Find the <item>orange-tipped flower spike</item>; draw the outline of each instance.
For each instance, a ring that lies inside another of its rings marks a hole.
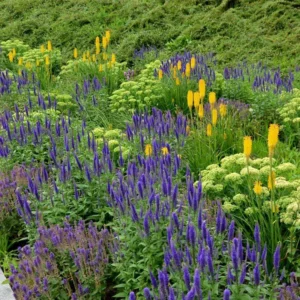
[[[209,102],[211,106],[211,108],[213,108],[215,103],[216,103],[216,93],[214,92],[210,92],[209,95]]]
[[[217,114],[217,109],[213,109],[212,112],[212,125],[215,126],[216,126],[217,122],[218,112]]]
[[[186,65],[186,69],[185,74],[188,79],[190,77],[191,67],[190,68],[190,63],[187,63]]]
[[[97,46],[95,47],[100,46],[100,39],[98,35],[95,40],[95,46]]]
[[[102,46],[104,50],[107,48],[107,39],[104,35],[104,37],[102,37]]]
[[[202,120],[204,116],[204,108],[202,103],[199,104],[198,115],[201,120]]]
[[[219,107],[220,114],[221,118],[225,117],[227,113],[227,108],[226,104],[221,103]]]
[[[50,64],[50,60],[49,55],[46,55],[45,58],[45,63],[48,67]]]
[[[194,56],[191,58],[191,69],[194,69],[196,65],[196,60]]]
[[[199,89],[201,102],[202,102],[205,96],[206,90],[206,85],[204,79],[200,79],[199,82]]]
[[[169,152],[167,147],[163,147],[161,148],[162,154],[163,156],[167,155]]]
[[[253,190],[256,195],[261,195],[262,191],[262,185],[261,181],[255,181]]]
[[[200,102],[200,93],[198,92],[194,92],[194,106],[197,110],[198,109]]]
[[[160,69],[159,68],[158,75],[159,80],[161,80],[163,77],[163,71]]]
[[[210,136],[208,137],[212,136],[212,125],[211,124],[207,124],[207,131],[206,132],[207,136]]]
[[[78,56],[78,52],[77,48],[74,48],[73,55],[76,60]]]
[[[107,40],[107,43],[111,42],[110,41],[111,34],[109,30],[107,30],[105,36]]]
[[[244,154],[247,159],[249,159],[250,156],[252,152],[252,140],[251,136],[245,136],[244,139]]]
[[[115,64],[116,62],[116,55],[114,54],[112,54],[111,59],[112,64]]]
[[[193,91],[189,90],[187,96],[187,104],[190,110],[192,109],[193,105],[193,97],[194,99],[193,95]]]
[[[177,69],[180,71],[182,67],[182,64],[180,60],[177,62]]]
[[[152,145],[150,144],[146,144],[145,147],[145,155],[147,156],[151,156],[153,151],[152,150]]]
[[[273,190],[275,186],[275,172],[273,171],[269,174],[268,179],[268,186],[269,190]]]
[[[278,142],[279,130],[279,125],[277,124],[270,124],[270,125],[268,133],[268,141],[269,155],[272,156],[273,156],[274,152],[274,150]]]
[[[52,51],[52,44],[50,40],[49,40],[47,44],[47,49],[48,51]]]
[[[9,61],[12,62],[13,62],[14,58],[13,53],[10,51],[8,54]]]

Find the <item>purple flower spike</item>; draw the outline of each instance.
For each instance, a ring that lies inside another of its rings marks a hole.
[[[276,248],[275,252],[274,253],[273,259],[273,263],[276,274],[278,274],[279,267],[280,263],[280,246],[279,244]]]
[[[230,300],[230,296],[231,294],[229,289],[225,289],[224,293],[223,294],[223,300]]]
[[[259,285],[260,283],[260,273],[259,264],[256,264],[255,269],[254,267],[253,273],[254,281],[255,285]]]
[[[145,295],[146,300],[151,300],[152,298],[151,294],[150,289],[146,287],[143,292],[144,292],[144,297]]]
[[[254,239],[256,243],[256,247],[258,252],[262,251],[261,250],[261,244],[260,233],[260,229],[258,224],[255,225],[254,235]]]
[[[129,299],[130,300],[136,300],[136,297],[134,292],[130,292]]]
[[[185,266],[183,270],[183,275],[185,284],[188,290],[190,290],[191,286],[190,288],[190,274],[188,269],[189,268]]]

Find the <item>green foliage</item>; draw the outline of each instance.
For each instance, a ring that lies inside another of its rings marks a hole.
[[[105,2],[94,0],[87,2],[83,0],[54,1],[30,0],[26,2],[19,0],[13,2],[6,0],[1,2],[0,8],[2,13],[0,36],[0,40],[21,38],[32,47],[36,47],[48,40],[52,40],[55,47],[63,48],[63,57],[70,57],[74,46],[80,49],[92,46],[95,36],[109,27],[113,33],[112,43],[118,46],[117,55],[122,60],[131,59],[134,50],[144,45],[154,45],[161,49],[167,43],[167,48],[171,53],[189,50],[204,52],[216,51],[219,62],[223,65],[229,63],[233,65],[239,61],[246,59],[252,63],[263,59],[267,63],[275,65],[279,63],[289,68],[292,63],[297,62],[299,26],[299,11],[293,1],[270,1],[258,0],[222,1],[204,1],[141,1],[133,0],[120,2],[116,1]]]

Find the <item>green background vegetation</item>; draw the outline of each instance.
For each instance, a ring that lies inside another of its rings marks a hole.
[[[37,47],[48,40],[52,40],[55,47],[62,49],[63,57],[67,58],[72,55],[72,50],[75,46],[80,49],[85,49],[93,46],[95,37],[102,34],[106,29],[112,30],[112,44],[116,51],[118,60],[130,60],[134,50],[144,45],[154,45],[168,53],[181,52],[188,50],[199,52],[216,52],[220,65],[233,65],[245,59],[250,62],[262,61],[270,65],[289,67],[299,64],[300,38],[300,4],[293,0],[185,0],[123,0],[119,1],[111,0],[1,0],[0,5],[1,16],[0,21],[0,41],[16,38],[21,39],[32,47]]]

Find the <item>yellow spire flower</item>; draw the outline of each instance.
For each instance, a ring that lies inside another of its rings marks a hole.
[[[180,71],[182,67],[182,64],[180,60],[177,62],[177,69]]]
[[[177,66],[173,67],[173,78],[174,80],[177,76],[177,67],[175,67]]]
[[[74,48],[73,55],[76,60],[78,56],[78,52],[77,48]]]
[[[94,53],[92,56],[92,61],[95,62],[96,62],[96,55]]]
[[[102,43],[103,49],[106,49],[107,47],[107,39],[104,35],[102,38]]]
[[[200,119],[203,119],[204,115],[204,108],[202,102],[200,105],[199,103],[198,115]]]
[[[158,75],[159,80],[161,80],[163,77],[163,71],[160,69],[159,68]]]
[[[111,34],[109,29],[108,31],[107,29],[105,36],[107,40],[107,43],[111,42],[110,41]]]
[[[115,64],[116,60],[116,55],[113,53],[111,57],[111,60],[112,64]]]
[[[206,132],[207,136],[210,136],[208,137],[212,136],[212,126],[209,122],[209,124],[207,124],[207,128]]]
[[[186,134],[189,135],[190,131],[190,126],[188,124],[186,127]]]
[[[180,81],[178,77],[176,79],[176,85],[179,86],[180,85]]]
[[[245,155],[248,160],[250,156],[252,151],[252,140],[251,136],[245,136],[244,139],[244,155]]]
[[[21,66],[23,65],[23,59],[24,58],[20,57],[18,59],[18,65]]]
[[[100,39],[98,35],[95,40],[95,46],[97,46],[95,47],[100,46]]]
[[[50,40],[47,42],[47,49],[48,51],[52,51],[52,44]]]
[[[145,147],[145,155],[147,156],[151,156],[153,151],[152,149],[152,145],[150,144],[146,144]]]
[[[13,53],[10,51],[8,54],[9,61],[12,62],[13,62],[14,58]]]
[[[45,63],[47,66],[50,65],[50,60],[49,55],[46,55],[45,58]]]
[[[161,149],[163,156],[167,155],[169,152],[167,147],[162,147]]]
[[[96,45],[96,54],[97,56],[100,52],[100,43],[97,47]]]
[[[198,109],[200,102],[200,93],[198,92],[194,92],[194,106],[197,110]]]
[[[270,124],[270,125],[268,133],[268,141],[269,155],[272,156],[273,156],[274,152],[274,150],[278,142],[279,129],[279,125],[277,124]]]
[[[46,46],[42,45],[40,47],[40,52],[43,53],[45,52],[45,47]]]
[[[214,108],[214,104],[216,103],[216,96],[215,92],[210,92],[209,95],[209,102],[212,108],[213,106]]]
[[[39,67],[40,65],[40,60],[38,59],[36,59],[36,67]]]
[[[103,65],[101,64],[99,64],[99,69],[98,67],[99,72],[102,72],[103,70]]]
[[[33,69],[32,68],[32,65],[30,61],[27,61],[25,65],[25,68],[29,70]]]
[[[212,125],[215,126],[216,126],[217,122],[218,112],[217,114],[217,109],[213,109],[212,112]]]
[[[87,58],[86,57],[86,53],[84,51],[82,59],[83,61],[84,62],[85,62]]]
[[[192,109],[193,105],[193,97],[194,99],[193,95],[193,91],[189,90],[187,96],[187,104],[190,110]]]
[[[273,190],[275,187],[275,176],[276,176],[274,171],[273,171],[269,174],[268,179],[268,188],[269,190]]]
[[[190,77],[191,67],[190,68],[190,63],[187,63],[186,65],[186,69],[185,74],[188,79]]]
[[[225,117],[227,113],[227,108],[226,104],[221,103],[219,107],[220,114],[221,118]]]
[[[16,55],[16,49],[14,48],[13,47],[12,51],[14,58]]]
[[[194,69],[196,65],[196,60],[194,56],[191,58],[191,69]]]
[[[90,58],[90,51],[88,49],[86,52],[86,57],[89,58]]]
[[[107,53],[105,51],[103,54],[103,60],[105,60],[106,61],[108,57],[107,58]]]
[[[204,79],[200,79],[199,82],[199,86],[200,98],[202,102],[205,96],[206,90],[206,85]]]
[[[255,181],[253,190],[256,195],[261,195],[262,191],[262,185],[261,181]]]

